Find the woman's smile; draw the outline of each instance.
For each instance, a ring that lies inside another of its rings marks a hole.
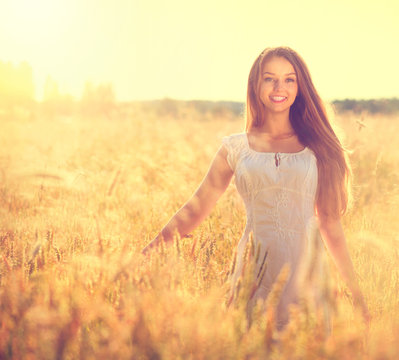
[[[287,97],[283,96],[270,96],[270,100],[275,103],[282,103],[287,100]]]

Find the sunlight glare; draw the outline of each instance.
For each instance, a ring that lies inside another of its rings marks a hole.
[[[48,0],[28,1],[30,0],[14,0],[6,2],[6,9],[7,15],[3,21],[3,27],[5,27],[8,37],[17,42],[23,43],[36,44],[43,42],[47,44],[51,43],[66,30],[65,26],[66,22],[66,2],[59,2]]]

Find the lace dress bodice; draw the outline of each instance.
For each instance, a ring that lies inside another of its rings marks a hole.
[[[267,252],[267,268],[260,287],[257,291],[255,297],[265,299],[284,265],[289,263],[290,269],[290,275],[281,298],[280,308],[282,322],[286,321],[287,306],[291,303],[295,303],[298,297],[297,276],[299,265],[306,251],[307,241],[314,226],[315,212],[315,199],[318,177],[316,157],[312,151],[307,147],[296,153],[280,153],[258,152],[250,148],[246,132],[223,137],[222,142],[227,150],[227,160],[229,165],[234,172],[236,187],[245,204],[247,219],[245,230],[238,244],[235,272],[230,275],[232,295],[243,266],[243,260],[245,247],[252,232],[256,250],[259,245],[261,257]]]

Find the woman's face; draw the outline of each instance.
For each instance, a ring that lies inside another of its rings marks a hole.
[[[274,113],[289,112],[289,109],[294,102],[298,92],[298,87],[296,73],[291,63],[283,57],[278,57],[274,56],[265,62],[263,67],[261,77],[260,98],[267,111]]]

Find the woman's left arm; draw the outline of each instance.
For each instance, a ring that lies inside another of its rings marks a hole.
[[[349,288],[352,294],[355,306],[359,306],[361,309],[366,323],[369,323],[370,319],[370,314],[357,280],[353,264],[348,250],[342,225],[340,219],[324,219],[319,217],[319,229],[327,248],[343,279]]]

